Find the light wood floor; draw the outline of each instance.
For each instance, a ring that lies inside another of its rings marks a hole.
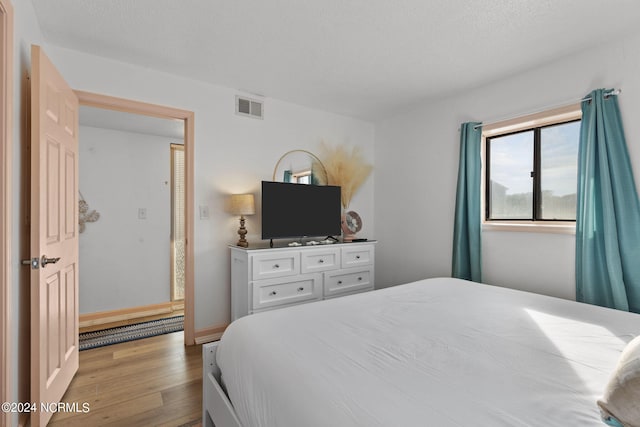
[[[202,345],[185,347],[183,343],[183,332],[177,332],[150,338],[81,351],[79,370],[63,398],[63,402],[78,403],[80,408],[86,401],[91,409],[86,413],[56,413],[48,426],[178,426],[201,418],[202,386]]]

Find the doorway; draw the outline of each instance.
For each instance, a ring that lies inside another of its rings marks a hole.
[[[194,114],[189,111],[140,102],[81,91],[76,91],[81,106],[87,106],[102,109],[172,120],[180,120],[184,124],[183,141],[183,155],[184,174],[183,197],[184,203],[182,207],[184,214],[183,232],[184,249],[183,255],[184,309],[184,341],[187,346],[195,343],[194,334],[194,296],[193,279],[194,275],[192,239],[193,233],[193,160],[194,142],[193,138]],[[146,216],[147,212],[143,210],[138,210],[138,216]]]

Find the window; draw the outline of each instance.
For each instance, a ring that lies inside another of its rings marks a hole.
[[[184,164],[184,145],[180,144],[171,144],[170,148],[171,152],[171,266],[170,270],[171,274],[171,301],[183,301],[185,294],[185,225],[184,221],[185,217],[185,187]]]
[[[292,178],[291,182],[303,184],[311,184],[312,172],[310,168],[309,170],[307,170],[295,173],[292,173]]]
[[[514,121],[508,126],[499,126],[484,132],[485,142],[485,199],[485,221],[530,221],[575,221],[576,213],[577,173],[577,165],[580,124],[579,111],[569,115],[563,114],[558,117],[552,114],[533,120],[529,117]]]

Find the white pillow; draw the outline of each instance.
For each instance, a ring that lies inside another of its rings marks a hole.
[[[640,427],[640,336],[638,336],[627,344],[621,355],[615,370],[611,375],[609,382],[602,398],[597,401],[600,408],[603,420],[606,424],[614,426],[635,427]]]

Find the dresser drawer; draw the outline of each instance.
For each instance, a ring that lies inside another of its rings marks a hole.
[[[266,247],[244,248],[230,245],[231,259],[231,316],[232,320],[251,314],[303,304],[330,298],[336,298],[367,291],[373,290],[375,285],[375,271],[374,258],[376,241],[371,240],[362,242],[280,247],[270,248]]]
[[[252,279],[257,280],[290,276],[299,274],[300,270],[299,262],[300,256],[299,252],[295,251],[285,251],[287,252],[267,253],[254,255],[252,259]]]
[[[330,270],[335,270],[340,268],[341,259],[340,250],[339,248],[324,248],[320,249],[310,249],[301,252],[301,271],[303,274]]]
[[[314,300],[320,300],[322,297],[322,276],[319,274],[310,274],[308,275],[302,275],[288,279],[271,279],[259,281],[253,283],[253,299],[252,306],[253,310],[258,310],[282,306],[290,304]]]
[[[353,293],[373,289],[373,274],[371,270],[367,269],[345,269],[335,273],[329,272],[325,273],[324,282],[324,297],[330,297],[348,293]]]
[[[341,262],[342,268],[348,268],[363,265],[372,265],[374,262],[374,250],[372,245],[356,245],[350,246],[349,245],[341,248]]]

